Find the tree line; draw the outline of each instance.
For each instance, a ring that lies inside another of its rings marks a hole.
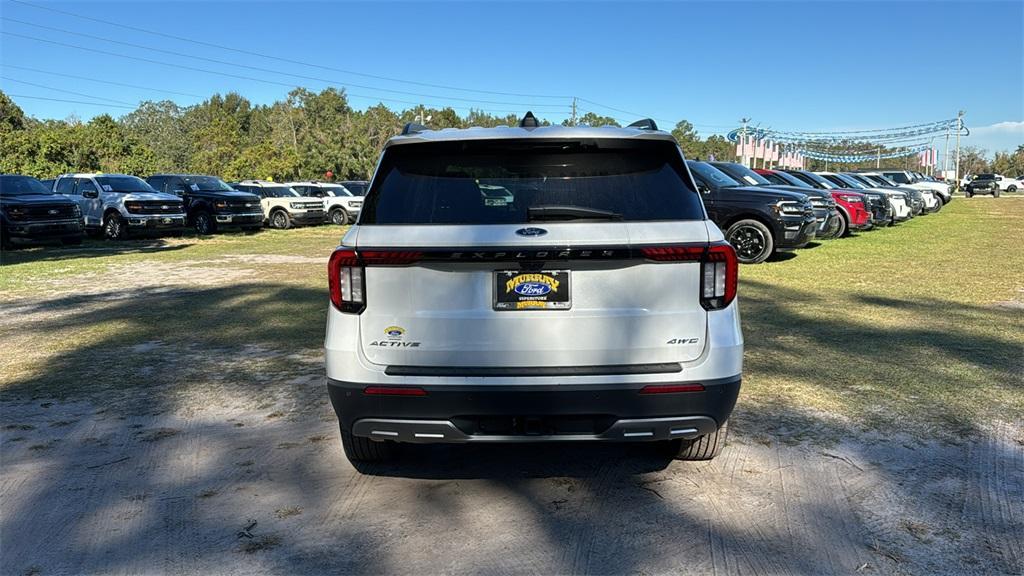
[[[351,107],[344,91],[330,87],[318,93],[298,87],[283,100],[267,105],[256,105],[237,93],[217,94],[201,103],[182,107],[171,101],[147,101],[119,119],[104,113],[84,123],[74,117],[62,120],[40,120],[26,116],[18,105],[0,90],[0,171],[49,178],[68,172],[100,172],[145,175],[161,172],[209,173],[230,180],[256,178],[277,180],[324,179],[328,171],[337,179],[369,179],[385,143],[407,123],[427,117],[430,129],[517,125],[518,115],[499,116],[475,109],[462,116],[452,108],[412,108],[396,112],[381,104],[360,111]],[[681,120],[670,130],[688,158],[728,160],[735,159],[735,145],[719,134],[702,139],[689,121]],[[619,126],[617,119],[588,112],[574,121],[580,126]],[[1024,172],[1024,146],[1014,154],[1017,172]],[[1012,156],[996,154],[995,165]]]

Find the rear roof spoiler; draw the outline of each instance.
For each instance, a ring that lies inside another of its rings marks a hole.
[[[657,131],[658,129],[656,122],[650,118],[644,118],[646,119],[639,120],[628,125],[627,128],[634,128],[642,130],[646,130]]]
[[[410,122],[406,123],[402,130],[401,135],[405,136],[420,133],[428,130],[428,128],[420,123]]]

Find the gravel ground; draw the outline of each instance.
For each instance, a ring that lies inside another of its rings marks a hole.
[[[200,382],[203,393],[167,396],[156,388],[101,401],[7,401],[1,406],[3,471],[0,480],[0,570],[3,574],[294,573],[477,573],[952,574],[1016,574],[1024,567],[1024,429],[1001,423],[959,444],[864,436],[821,445],[744,432],[759,418],[740,407],[734,433],[724,455],[709,463],[673,462],[643,445],[447,446],[409,447],[400,461],[359,474],[344,459],[321,375],[312,371],[288,381],[262,384],[258,398],[237,386]]]

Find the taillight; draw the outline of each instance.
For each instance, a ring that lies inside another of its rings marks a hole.
[[[328,266],[328,275],[330,298],[333,305],[342,312],[361,313],[365,307],[365,271],[356,252],[352,250],[338,249],[331,254]]]
[[[718,310],[726,307],[735,299],[738,280],[738,263],[734,248],[725,242],[711,244],[643,247],[640,251],[646,259],[658,262],[675,262],[696,261],[701,263],[700,301],[703,308],[707,310]]]
[[[328,266],[328,274],[330,297],[332,304],[341,312],[361,313],[366,307],[365,267],[370,266],[403,266],[415,263],[422,258],[422,252],[406,251],[357,251],[339,248],[332,253]]]
[[[738,281],[738,262],[734,248],[726,242],[709,245],[702,263],[701,304],[706,310],[716,310],[726,308],[736,297]]]

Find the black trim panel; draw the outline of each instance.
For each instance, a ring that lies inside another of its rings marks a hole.
[[[385,375],[396,376],[461,377],[534,377],[557,376],[594,376],[648,374],[677,373],[682,372],[682,366],[678,363],[656,363],[652,364],[587,366],[518,367],[478,367],[416,366],[388,366],[385,370]]]

